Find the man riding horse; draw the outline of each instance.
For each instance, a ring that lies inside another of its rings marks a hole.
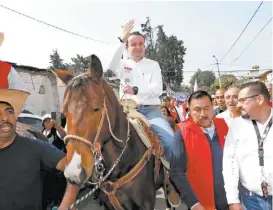
[[[178,199],[172,199],[174,206],[178,205],[180,200],[178,196],[170,196],[172,192],[167,170],[163,166],[161,143],[158,138],[149,128],[162,132],[160,137],[168,137],[169,144],[165,144],[167,151],[167,157],[171,144],[173,131],[170,127],[170,131],[162,129],[162,125],[170,126],[166,120],[163,117],[158,106],[159,102],[159,96],[162,91],[162,82],[159,65],[155,62],[144,58],[139,60],[138,64],[141,66],[144,61],[150,68],[149,73],[145,72],[128,76],[124,82],[122,90],[126,94],[124,99],[127,99],[129,94],[133,93],[140,97],[134,97],[139,105],[135,107],[148,118],[142,117],[138,122],[142,128],[138,128],[131,120],[129,116],[133,110],[128,111],[126,103],[130,103],[132,101],[125,100],[125,107],[121,105],[113,90],[103,78],[103,71],[101,63],[97,56],[91,54],[90,61],[89,71],[83,74],[75,76],[67,71],[55,70],[59,78],[67,85],[64,96],[63,111],[67,120],[67,135],[65,139],[67,146],[67,157],[69,163],[64,173],[70,183],[80,186],[87,181],[91,184],[99,186],[100,190],[99,196],[106,210],[127,210],[131,209],[148,210],[154,210],[156,195],[156,190],[164,186],[165,192],[169,198],[174,197]],[[126,37],[129,37],[133,22],[128,22],[124,28]],[[144,45],[144,40],[142,36],[136,35],[131,38],[136,38],[138,46]],[[136,71],[139,69],[132,65],[123,67],[129,71]],[[151,92],[145,92],[145,88],[139,86],[143,82]],[[144,75],[144,79],[130,83],[135,77],[140,79]],[[139,50],[137,46],[136,54],[143,53],[143,49]],[[148,142],[144,142],[143,136],[148,137]],[[76,190],[71,196],[75,198]],[[75,201],[71,198],[70,202],[71,204]],[[132,85],[138,85],[139,87],[132,87]],[[121,55],[116,55],[120,60]],[[161,85],[157,86],[158,81]]]
[[[165,151],[165,155],[168,161],[170,160],[170,155],[174,133],[169,123],[162,114],[159,107],[160,103],[159,95],[160,97],[163,91],[163,87],[161,71],[159,64],[155,61],[147,58],[145,58],[145,39],[143,35],[138,32],[130,33],[134,26],[134,21],[131,20],[124,25],[122,36],[119,38],[121,43],[112,60],[109,67],[119,78],[121,82],[120,93],[120,97],[126,97],[134,100],[138,105],[138,111],[146,117],[151,125],[152,130],[156,133],[164,147]],[[121,58],[126,48],[130,58]],[[127,97],[123,95],[127,93]]]

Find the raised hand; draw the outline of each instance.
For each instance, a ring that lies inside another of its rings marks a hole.
[[[123,26],[122,27],[122,33],[121,37],[120,37],[123,42],[127,42],[128,39],[132,29],[133,29],[134,25],[134,20],[131,20],[128,22]]]

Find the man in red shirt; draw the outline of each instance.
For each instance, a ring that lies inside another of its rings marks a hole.
[[[20,76],[16,70],[8,63],[4,62],[0,60],[0,89],[14,89],[26,91],[25,86],[20,77]],[[4,33],[0,32],[0,48],[4,40]]]

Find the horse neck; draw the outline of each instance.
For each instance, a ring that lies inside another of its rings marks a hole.
[[[103,87],[105,94],[106,100],[107,110],[110,120],[112,130],[115,135],[116,136],[120,139],[124,140],[124,144],[127,136],[128,126],[128,122],[126,117],[123,111],[122,107],[119,102],[114,92],[106,82],[106,81],[103,80]],[[107,123],[106,123],[107,125],[109,124]]]
[[[108,107],[111,108],[111,112],[109,114],[113,115],[112,120],[112,126],[114,135],[124,142],[120,143],[111,136],[110,138],[104,146],[104,151],[106,163],[107,167],[111,167],[115,161],[122,151],[126,142],[127,138],[128,128],[128,121],[125,114],[124,115],[123,109],[118,100],[115,94],[110,87],[106,84],[105,88],[104,86],[106,96],[108,99]],[[109,178],[115,178],[119,176],[127,173],[129,168],[131,168],[137,163],[144,153],[146,149],[144,145],[134,129],[130,124],[130,140],[129,140],[125,151],[120,161],[119,166],[122,165],[122,167],[117,167],[113,172]]]

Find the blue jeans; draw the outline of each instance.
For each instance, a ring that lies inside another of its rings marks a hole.
[[[272,196],[269,196],[266,200],[264,197],[254,193],[241,186],[240,188],[240,192],[241,202],[245,210],[272,210]]]
[[[167,160],[170,161],[171,154],[171,150],[173,142],[174,132],[170,124],[163,115],[160,110],[159,106],[147,106],[149,107],[140,106],[138,109],[139,112],[145,116],[151,125],[151,129],[156,133],[160,140],[163,146],[165,151],[165,155]]]

